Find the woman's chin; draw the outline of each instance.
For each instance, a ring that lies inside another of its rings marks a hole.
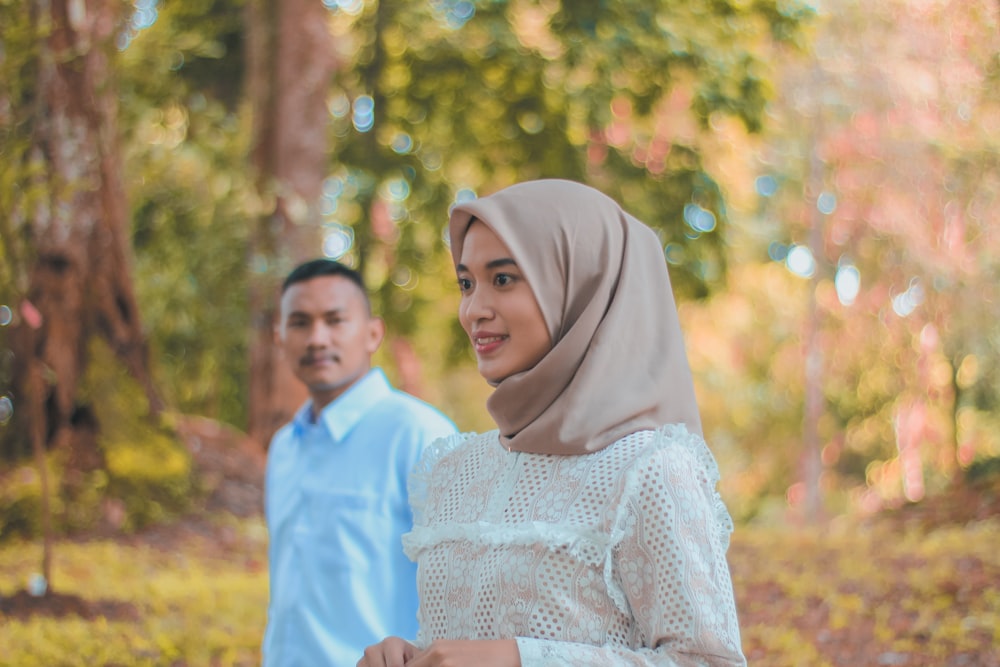
[[[496,386],[511,374],[498,372],[494,369],[480,366],[479,371],[481,375],[486,381],[486,382],[492,386]]]

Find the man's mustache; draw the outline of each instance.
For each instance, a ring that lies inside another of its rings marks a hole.
[[[339,355],[332,353],[327,353],[325,354],[306,354],[300,358],[300,365],[306,366],[314,364],[320,361],[332,361],[335,363],[339,363],[340,359]]]

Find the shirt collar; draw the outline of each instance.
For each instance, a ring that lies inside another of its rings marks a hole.
[[[317,419],[317,424],[322,424],[335,442],[342,441],[373,405],[389,395],[392,389],[383,371],[379,368],[372,368],[341,395],[323,408]],[[299,435],[313,424],[311,420],[312,402],[311,398],[296,414],[293,420],[295,430]]]

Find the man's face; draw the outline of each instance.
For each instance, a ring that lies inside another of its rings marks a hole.
[[[291,285],[282,296],[279,322],[276,332],[276,341],[294,373],[308,388],[316,411],[339,396],[370,370],[372,356],[380,344],[384,334],[384,325],[380,319],[372,317],[361,289],[349,279],[341,276],[322,276]]]

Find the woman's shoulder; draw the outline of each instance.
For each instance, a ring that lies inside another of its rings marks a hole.
[[[614,456],[627,465],[639,465],[655,460],[671,460],[688,464],[693,464],[713,472],[717,482],[718,470],[715,460],[704,439],[700,434],[692,432],[682,423],[664,425],[654,429],[637,431],[621,438],[610,447]]]
[[[680,483],[696,482],[714,487],[719,478],[717,465],[702,436],[689,431],[684,424],[667,424],[658,428],[636,431],[620,438],[609,446],[590,455],[587,464],[592,474],[605,483],[618,488],[627,495],[634,495],[649,483],[659,483],[664,475],[675,479],[679,473],[689,478]]]
[[[468,453],[472,450],[483,447],[488,443],[496,441],[499,432],[495,430],[482,433],[472,432],[457,433],[438,438],[426,447],[418,464],[418,469],[431,470],[444,460],[457,455]]]
[[[702,435],[689,431],[684,424],[668,424],[653,430],[639,431],[621,439],[612,446],[621,448],[622,455],[627,457],[625,480],[626,496],[644,496],[664,490],[672,497],[688,499],[698,497],[710,503],[720,537],[728,545],[728,537],[733,529],[732,520],[716,488],[720,479],[719,468]]]
[[[408,491],[411,505],[416,515],[421,513],[435,480],[451,478],[452,474],[446,468],[460,468],[465,462],[483,452],[490,443],[496,441],[499,433],[495,430],[483,433],[469,432],[453,434],[436,439],[426,447],[408,479]]]

